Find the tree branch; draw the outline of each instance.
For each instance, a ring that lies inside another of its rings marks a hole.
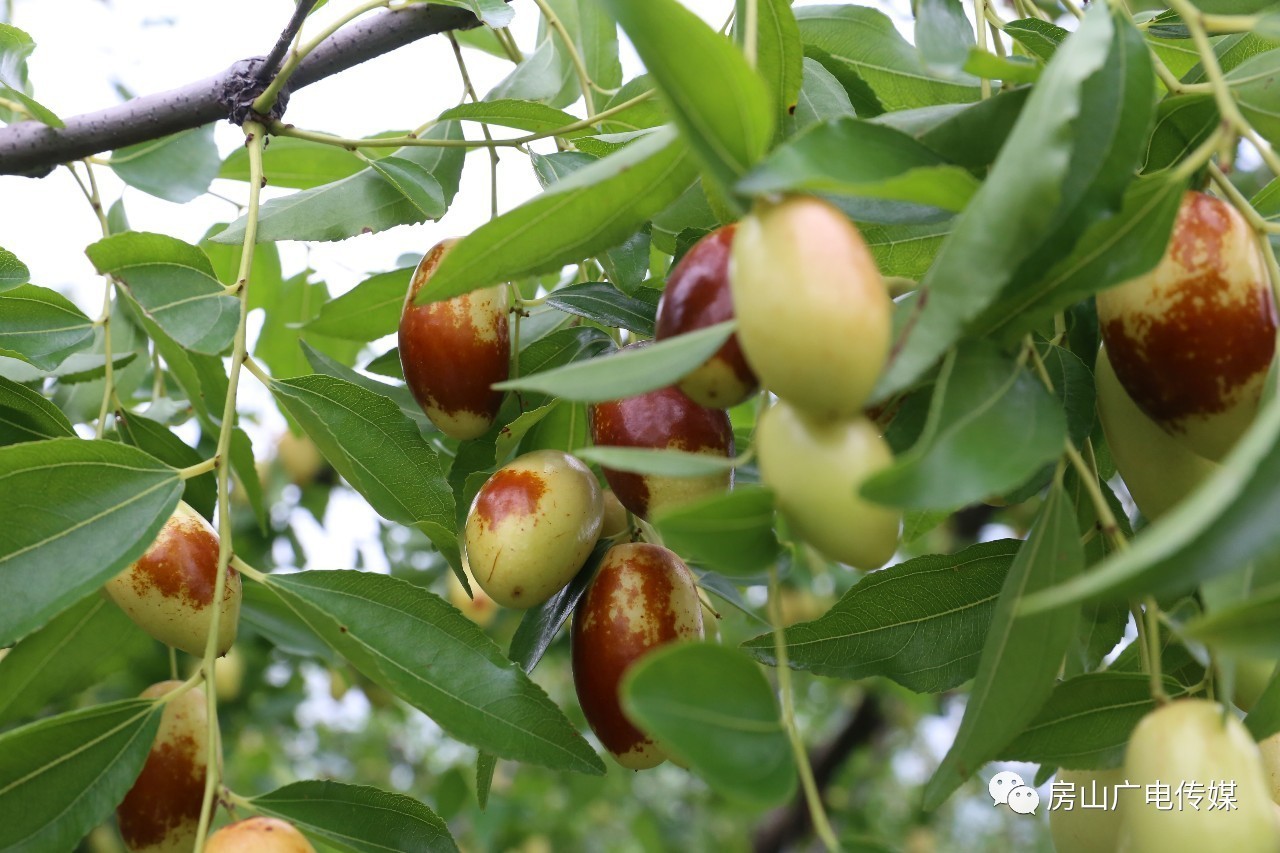
[[[172,90],[135,98],[120,105],[66,119],[66,127],[59,130],[31,120],[0,128],[0,175],[8,174],[43,177],[59,164],[201,126],[228,117],[243,96],[243,80],[255,78],[263,58],[240,60],[222,73]],[[470,12],[450,6],[416,5],[403,10],[389,11],[354,23],[334,34],[305,59],[290,80],[290,90],[298,89],[430,35],[476,27],[480,23]]]
[[[843,726],[831,740],[810,754],[816,786],[821,793],[830,785],[839,769],[854,751],[872,741],[886,726],[886,720],[876,696],[868,694],[855,713],[850,714]],[[792,803],[773,812],[757,827],[752,840],[753,853],[781,853],[805,838],[813,829],[804,797],[798,796]]]
[[[274,47],[258,70],[258,79],[264,86],[278,72],[291,43],[297,35],[303,23],[317,0],[298,0],[294,13],[279,37]]]

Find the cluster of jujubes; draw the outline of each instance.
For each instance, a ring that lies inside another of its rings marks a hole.
[[[1152,520],[1165,513],[1211,474],[1254,419],[1275,347],[1277,317],[1260,248],[1247,221],[1228,203],[1203,193],[1189,192],[1184,197],[1164,256],[1152,271],[1097,295],[1097,311],[1105,348],[1099,355],[1096,371],[1099,412],[1117,467],[1139,508]]]

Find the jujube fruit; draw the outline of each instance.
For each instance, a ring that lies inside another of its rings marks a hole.
[[[893,556],[898,543],[901,512],[864,499],[858,494],[864,480],[893,463],[892,452],[874,425],[862,416],[840,421],[814,420],[782,400],[763,413],[756,427],[755,443],[762,482],[774,492],[776,504],[799,537],[833,560],[865,570],[877,569]]]
[[[594,404],[590,410],[591,437],[595,445],[686,451],[728,458],[734,453],[733,432],[727,412],[698,405],[673,386],[632,397]],[[681,477],[619,471],[602,466],[602,473],[622,505],[640,517],[648,519],[658,511],[728,490],[732,484],[732,469],[705,476]]]
[[[479,586],[500,605],[523,610],[541,604],[566,585],[584,564],[601,532],[603,510],[601,490],[592,472],[577,458],[557,450],[540,450],[523,455],[492,474],[475,496],[465,526],[465,545],[469,566]]]
[[[629,531],[630,525],[626,509],[611,489],[604,489],[603,494],[603,519],[601,533],[601,538],[610,539],[623,535]]]
[[[728,276],[730,252],[735,232],[735,225],[727,225],[713,231],[695,243],[670,272],[657,310],[655,340],[661,340],[707,327],[735,318]],[[696,368],[677,384],[679,389],[695,402],[706,407],[727,408],[742,402],[758,389],[759,381],[747,363],[735,333],[705,363]]]
[[[885,365],[891,338],[891,300],[874,260],[856,228],[838,209],[814,197],[794,196],[775,203],[764,203],[739,223],[732,250],[730,278],[739,341],[747,361],[767,389],[814,417],[847,417],[861,410]]]
[[[614,545],[606,554],[593,581],[575,609],[572,631],[572,669],[576,691],[586,720],[609,752],[624,767],[637,770],[656,766],[668,758],[662,749],[629,720],[620,704],[619,686],[626,671],[653,649],[680,639],[699,639],[704,635],[701,606],[692,574],[676,554],[661,546],[644,543]]]
[[[1183,199],[1164,257],[1151,272],[1097,294],[1097,309],[1102,335],[1119,381],[1142,411],[1191,450],[1211,460],[1220,460],[1252,422],[1275,347],[1276,314],[1262,253],[1246,220],[1229,203],[1204,193],[1187,192]]]
[[[254,817],[226,825],[210,836],[204,848],[207,853],[316,853],[314,847],[292,824],[276,818],[266,817]]]
[[[463,559],[463,569],[471,587],[471,596],[453,571],[448,571],[448,599],[451,604],[477,625],[483,628],[491,624],[497,615],[497,604],[476,581],[465,558]]]
[[[1139,409],[1119,382],[1109,360],[1107,352],[1104,348],[1098,355],[1095,370],[1095,380],[1098,412],[1115,465],[1137,506],[1148,519],[1155,520],[1176,505],[1216,471],[1219,466],[1193,452],[1162,429]]]
[[[277,459],[289,480],[293,484],[302,487],[313,483],[325,466],[325,460],[314,442],[307,436],[297,436],[287,429],[278,441],[276,451]]]
[[[157,640],[197,656],[203,656],[214,610],[213,603],[217,577],[219,542],[215,529],[185,502],[180,502],[144,555],[104,585],[104,591],[135,623]],[[236,570],[228,566],[220,609],[216,654],[224,655],[235,640],[242,597],[241,578]]]
[[[162,710],[160,724],[140,775],[116,810],[117,820],[122,839],[132,853],[189,853],[196,841],[206,782],[208,751],[208,719],[205,691],[198,686],[169,701]],[[141,698],[156,699],[182,686],[181,681],[165,681],[151,686],[141,694]]]
[[[1260,751],[1240,721],[1214,701],[1181,698],[1147,714],[1134,729],[1127,747],[1124,768],[1125,777],[1142,791],[1158,781],[1173,787],[1186,783],[1198,783],[1204,796],[1198,810],[1184,802],[1182,808],[1160,809],[1138,803],[1123,812],[1121,848],[1137,853],[1166,853],[1171,850],[1229,850],[1233,853],[1274,853],[1280,846],[1280,830],[1277,826]],[[1209,808],[1209,788],[1226,782],[1230,787],[1235,809]]]
[[[398,342],[401,365],[409,389],[430,420],[445,434],[460,441],[477,437],[488,431],[495,421],[503,399],[502,392],[491,389],[492,384],[508,379],[510,355],[507,291],[504,286],[486,288],[425,305],[415,305],[413,301],[455,241],[444,241],[431,249],[416,268],[410,283],[399,327]]]

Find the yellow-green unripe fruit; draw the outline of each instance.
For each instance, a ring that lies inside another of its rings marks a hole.
[[[1148,519],[1155,520],[1168,511],[1216,471],[1219,465],[1196,454],[1166,432],[1139,409],[1118,381],[1105,349],[1099,352],[1095,369],[1095,379],[1098,411],[1115,464],[1137,506]]]
[[[1274,853],[1280,849],[1280,836],[1260,751],[1240,721],[1216,702],[1199,699],[1179,699],[1147,714],[1134,729],[1127,748],[1124,769],[1127,780],[1145,791],[1157,781],[1174,789],[1181,785],[1199,784],[1203,797],[1198,810],[1185,800],[1181,806],[1164,810],[1137,801],[1123,813],[1121,848],[1134,853],[1159,853],[1220,850],[1236,853]],[[1235,809],[1210,808],[1209,787],[1225,783],[1230,786]]]
[[[540,604],[564,587],[584,564],[600,534],[603,516],[603,495],[594,474],[579,460],[559,450],[539,450],[522,456],[495,472],[483,485],[473,501],[465,526],[465,544],[469,565],[478,584],[498,605],[523,610]]]
[[[204,849],[208,853],[317,853],[310,843],[292,824],[279,819],[267,817],[254,817],[224,826],[210,837]]]
[[[861,411],[887,359],[891,335],[891,301],[883,280],[860,233],[838,209],[813,197],[795,196],[773,204],[764,203],[739,223],[731,254],[730,277],[732,300],[738,323],[736,334],[748,363],[766,388],[813,417],[847,417]]]
[[[901,512],[863,499],[858,494],[864,480],[893,463],[892,452],[872,422],[861,416],[839,421],[815,421],[782,400],[762,414],[754,434],[761,479],[774,492],[776,503],[796,533],[828,558],[865,570],[877,569],[892,557],[898,544]]]
[[[1273,659],[1265,659],[1249,657],[1240,657],[1235,660],[1233,692],[1232,698],[1235,705],[1247,714],[1251,711],[1270,681],[1278,663]]]
[[[1280,803],[1280,732],[1265,738],[1257,744],[1262,758],[1268,786],[1268,792],[1273,802]]]
[[[1049,810],[1049,825],[1056,853],[1098,853],[1115,850],[1119,840],[1124,809],[1141,806],[1141,793],[1132,789],[1121,789],[1118,802],[1115,798],[1118,785],[1125,783],[1125,772],[1119,768],[1108,770],[1062,770],[1057,773],[1055,785],[1064,783],[1073,786],[1070,797],[1071,809],[1061,807]],[[1104,802],[1104,788],[1106,808],[1082,808],[1083,801],[1097,806]],[[1135,799],[1140,800],[1136,806],[1132,803]]]
[[[215,529],[185,502],[180,502],[154,542],[141,558],[104,585],[104,591],[130,618],[155,639],[196,656],[203,656],[214,612],[213,601],[216,589],[219,542]],[[216,653],[221,656],[230,649],[235,640],[242,597],[241,578],[235,569],[228,567],[220,607]]]
[[[163,709],[159,728],[140,775],[117,809],[117,822],[124,842],[131,853],[187,853],[192,850],[197,837],[207,772],[208,744],[207,700],[203,688],[197,687],[170,701]],[[180,681],[167,681],[153,685],[141,694],[142,698],[156,699],[182,686]]]

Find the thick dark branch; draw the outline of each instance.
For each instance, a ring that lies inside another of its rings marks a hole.
[[[31,120],[0,128],[0,173],[41,177],[49,173],[57,164],[198,127],[230,115],[234,83],[254,74],[262,59],[240,60],[220,74],[169,91],[135,98],[117,106],[67,119],[65,128],[55,129]],[[429,5],[414,6],[403,10],[379,14],[344,27],[307,56],[289,81],[293,91],[430,35],[477,26],[479,22],[471,13],[456,7]]]
[[[293,14],[286,27],[282,32],[272,50],[258,69],[257,74],[258,81],[264,85],[268,84],[273,75],[278,72],[288,50],[306,18],[317,0],[298,0]]]
[[[840,730],[831,740],[811,753],[810,758],[816,786],[821,795],[829,787],[839,769],[854,751],[872,741],[886,727],[886,720],[875,695],[867,695],[856,712],[849,716]],[[793,802],[771,813],[755,831],[752,845],[754,853],[781,853],[791,848],[806,837],[813,829],[806,801],[802,793],[798,793]]]

